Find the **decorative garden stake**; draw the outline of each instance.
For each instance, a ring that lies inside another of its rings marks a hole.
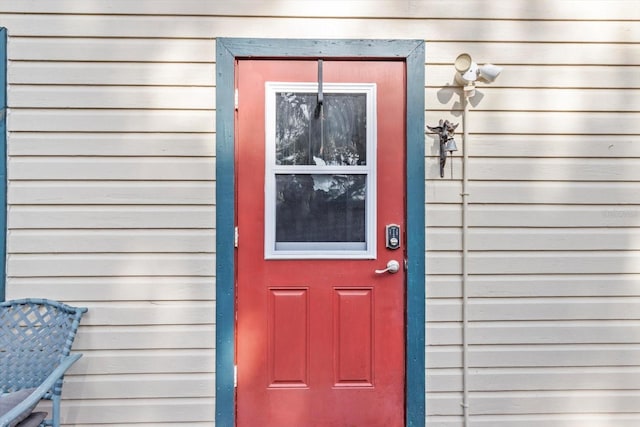
[[[439,135],[440,143],[440,174],[441,178],[444,177],[444,168],[447,156],[447,152],[451,153],[458,150],[453,136],[456,128],[458,127],[459,123],[454,125],[447,120],[443,120],[441,119],[438,126],[431,127],[427,125],[427,127],[431,132]]]

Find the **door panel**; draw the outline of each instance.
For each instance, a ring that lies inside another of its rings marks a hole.
[[[269,383],[269,388],[284,387],[309,387],[309,314],[308,289],[298,289],[292,288],[269,289],[269,301],[267,318],[269,346],[267,350],[270,376]]]
[[[341,387],[357,386],[364,387],[372,387],[374,383],[373,357],[374,323],[373,288],[334,289],[333,317],[334,335],[333,345],[335,354],[334,358],[335,387]]]
[[[237,203],[239,238],[237,253],[237,425],[244,427],[382,426],[391,427],[404,425],[404,393],[405,275],[403,267],[396,273],[375,273],[393,259],[403,264],[405,247],[393,251],[385,246],[385,224],[398,224],[404,231],[405,147],[405,71],[403,61],[323,61],[323,107],[317,107],[317,61],[239,60],[237,66],[239,105],[237,116]]]

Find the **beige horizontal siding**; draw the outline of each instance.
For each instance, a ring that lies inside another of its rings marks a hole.
[[[215,86],[215,63],[193,63],[185,62],[163,63],[161,67],[152,62],[40,62],[36,60],[22,60],[14,63],[8,71],[8,81],[12,84],[51,84],[74,85],[136,85],[183,86],[187,80],[191,85],[202,86]],[[490,86],[479,90],[492,90],[497,87],[503,88],[508,87],[521,88],[524,81],[529,87],[544,88],[625,88],[636,89],[640,88],[640,77],[633,67],[622,67],[615,70],[615,79],[611,75],[609,66],[605,65],[597,66],[581,65],[579,74],[572,65],[529,65],[509,64],[506,72],[501,74],[499,80]],[[430,64],[426,77],[426,87],[440,89],[454,83],[450,64]],[[491,57],[482,61],[494,61]]]
[[[8,259],[7,275],[14,277],[42,277],[51,276],[55,277],[68,276],[201,276],[215,276],[215,255],[197,253],[191,254],[186,253],[182,254],[162,253],[153,254],[145,253],[122,253],[110,254],[94,253],[90,254],[78,253],[58,253],[54,254],[9,254]]]
[[[188,426],[197,427],[207,427],[211,425],[211,423],[195,422],[190,422]],[[157,423],[144,423],[143,425],[146,427],[166,427],[166,423]],[[109,426],[120,427],[127,427],[129,424],[115,423],[110,423]],[[74,424],[75,427],[93,427],[93,424]]]
[[[77,85],[91,85],[92,90],[100,90],[104,85],[175,86],[185,87],[186,84],[198,86],[215,86],[215,63],[191,63],[187,62],[165,63],[160,66],[156,63],[130,62],[102,62],[98,63],[86,62],[41,62],[37,60],[25,60],[14,63],[8,71],[7,80],[12,84],[44,84]]]
[[[7,95],[11,97],[13,108],[28,108],[38,104],[42,108],[124,109],[138,109],[142,108],[165,109],[189,109],[210,110],[214,109],[215,89],[211,87],[155,86],[81,86],[41,85],[14,85]]]
[[[591,111],[587,112],[569,111],[489,111],[482,110],[473,112],[469,118],[470,122],[469,126],[473,128],[473,133],[486,134],[523,134],[546,135],[568,134],[575,135],[609,135],[612,128],[617,130],[616,135],[633,135],[640,134],[640,123],[637,119],[640,113],[634,112],[607,112]],[[460,119],[460,112],[435,109],[427,111],[425,118],[427,124],[433,125],[438,123],[439,119],[448,120],[453,123],[457,123]]]
[[[468,164],[468,173],[477,181],[483,180],[490,181],[579,181],[608,182],[615,181],[632,182],[637,181],[640,176],[640,159],[617,158],[613,159],[597,159],[593,158],[585,159],[527,158],[493,158],[485,157],[471,160]],[[446,177],[451,178],[451,165],[453,165],[453,179],[461,179],[461,162],[459,158],[454,157],[449,160]],[[429,178],[433,179],[439,177],[439,169],[433,168],[434,158],[428,158],[426,164]]]
[[[452,58],[465,50],[480,62],[502,64],[505,69],[493,85],[478,85],[479,98],[473,99],[466,122],[470,135],[465,147],[469,154],[468,274],[469,406],[471,425],[498,427],[635,425],[640,421],[635,408],[640,401],[635,386],[638,364],[640,313],[635,308],[640,291],[640,274],[637,230],[640,225],[637,166],[638,102],[634,101],[640,84],[636,60],[625,56],[637,48],[618,39],[622,43],[590,43],[587,36],[578,44],[546,27],[548,35],[520,39],[516,30],[500,41],[489,28],[481,28],[479,40],[460,42],[437,38],[427,44],[426,95],[427,102],[426,123],[435,124],[440,118],[462,123],[460,97],[453,88]],[[444,179],[439,178],[438,143],[432,134],[426,134],[427,305],[427,426],[462,427],[462,397],[461,210],[460,204],[461,150],[448,160]],[[461,127],[456,137],[460,150],[462,145]]]
[[[6,14],[0,16],[15,36],[74,37],[140,37],[163,38],[169,37],[190,38],[210,38],[214,30],[229,37],[259,37],[266,32],[275,37],[283,37],[293,33],[304,34],[304,38],[338,38],[342,37],[361,38],[381,36],[389,38],[425,38],[430,41],[453,40],[474,42],[480,33],[485,41],[517,40],[522,41],[555,42],[561,40],[565,42],[620,42],[637,40],[640,36],[640,30],[633,22],[561,21],[519,21],[490,19],[470,21],[459,19],[449,19],[447,25],[434,32],[439,22],[433,19],[417,19],[413,16],[391,18],[387,17],[375,17],[369,20],[373,27],[363,27],[360,19],[342,18],[275,17],[220,16],[212,17],[199,17],[155,16],[151,19],[139,16],[109,16],[44,14],[27,16]],[[103,25],[93,25],[97,18]]]
[[[211,63],[215,62],[215,40],[181,39],[97,38],[35,37],[13,37],[8,49],[11,59],[15,61],[29,60],[48,61],[87,61],[114,62],[118,61],[149,62],[184,62]]]
[[[141,302],[120,302],[115,304],[110,302],[101,303],[97,302],[92,302],[92,316],[84,322],[82,326],[129,325],[207,325],[214,323],[215,309],[215,303],[207,301],[191,301],[187,302],[165,301]],[[114,309],[118,311],[118,317],[113,316]]]
[[[633,1],[515,0],[509,2],[373,0],[203,2],[199,0],[113,0],[106,2],[7,0],[0,3],[0,25],[9,28],[8,297],[44,296],[90,307],[74,347],[85,355],[73,368],[64,391],[63,423],[78,426],[212,425],[215,409],[215,152],[215,37],[422,39],[426,41],[425,116],[428,125],[443,119],[461,123],[461,103],[453,84],[453,61],[460,52],[469,52],[479,63],[494,62],[505,69],[493,85],[479,85],[467,122],[471,139],[463,145],[460,128],[455,140],[469,151],[469,219],[470,409],[472,425],[491,427],[565,427],[637,426],[640,420],[637,390],[640,314],[636,308],[640,294],[639,178],[640,90],[640,11]],[[445,179],[439,177],[437,140],[429,133],[425,138],[427,250],[427,420],[430,427],[461,427],[462,421],[460,150],[447,164]]]
[[[473,143],[468,146],[470,155],[474,157],[513,157],[536,158],[577,158],[581,159],[588,158],[640,158],[640,147],[636,144],[635,135],[629,135],[608,133],[610,134],[581,135],[572,134],[546,135],[542,138],[535,134],[525,135],[507,135],[491,134],[487,135],[475,134],[473,138]]]
[[[170,183],[149,181],[75,181],[68,182],[53,181],[15,181],[8,191],[8,204],[17,205],[67,204],[76,205],[116,204],[123,205],[127,204],[136,205],[191,205],[214,204],[215,185],[209,182],[193,181],[175,181]]]
[[[594,298],[588,297],[539,297],[514,301],[506,298],[474,298],[468,305],[469,315],[476,321],[489,321],[570,320],[622,320],[627,319],[634,320],[640,318],[640,300],[636,297],[625,296],[621,297]],[[427,308],[431,314],[432,318],[444,321],[461,321],[461,304],[459,300],[438,299],[427,302]]]
[[[145,109],[84,109],[80,108],[72,109],[53,109],[35,108],[33,109],[16,109],[12,111],[9,119],[14,132],[26,131],[51,132],[166,132],[215,132],[215,112],[202,110],[157,109],[153,110]]]
[[[634,203],[624,204],[578,204],[574,205],[560,204],[494,204],[480,203],[469,207],[469,225],[476,227],[552,227],[552,232],[556,228],[565,228],[582,227],[587,228],[610,227],[636,227],[640,214]],[[461,207],[454,204],[438,203],[432,203],[426,208],[427,226],[454,227],[460,225]],[[635,230],[627,231],[633,234]]]
[[[622,248],[629,250],[640,250],[640,230],[636,229],[629,230],[624,228],[557,228],[551,229],[542,227],[534,228],[484,228],[474,227],[468,234],[468,249],[476,251],[525,251],[529,250],[578,251],[615,250]],[[457,228],[443,228],[428,229],[430,238],[427,244],[427,250],[441,250],[450,251],[461,250],[461,231]]]
[[[636,320],[573,320],[565,321],[555,320],[541,321],[515,321],[474,321],[469,330],[469,341],[471,345],[506,345],[573,344],[577,345],[586,344],[636,344],[640,338],[640,321]],[[431,345],[460,345],[462,340],[459,322],[438,322],[427,327]]]
[[[66,301],[78,301],[78,303],[89,304],[94,301],[98,302],[108,301],[116,304],[120,301],[143,301],[147,302],[164,301],[210,301],[215,299],[215,288],[212,284],[212,278],[194,276],[174,277],[140,276],[136,277],[62,277],[56,278],[46,277],[42,278],[32,277],[10,277],[8,285],[14,297],[20,298],[45,292],[51,293],[55,291],[56,297]]]
[[[590,296],[595,298],[628,296],[632,297],[640,296],[640,275],[634,274],[623,274],[619,272],[613,274],[570,274],[556,275],[548,274],[544,275],[538,274],[512,275],[507,274],[471,276],[468,289],[470,297],[487,298],[495,297],[500,298],[524,298],[533,296],[540,297],[571,297]],[[429,298],[459,298],[461,294],[461,282],[458,276],[432,274],[430,278],[430,285],[427,290]]]
[[[77,426],[84,424],[94,426],[102,424],[116,424],[129,425],[137,423],[144,425],[158,423],[197,423],[204,419],[213,419],[215,411],[215,398],[211,397],[187,398],[175,398],[171,397],[157,398],[145,398],[129,399],[125,398],[111,399],[82,399],[65,401],[65,411],[61,418],[61,423]]]
[[[64,391],[63,422],[72,425],[160,423],[210,425],[215,413],[215,190],[215,40],[94,38],[93,28],[104,27],[100,17],[25,15],[1,15],[0,22],[9,27],[9,128],[10,184],[7,291],[10,297],[44,296],[90,307],[73,347],[85,355],[70,371]],[[70,25],[77,21],[87,31],[78,38],[56,37],[55,27]],[[37,24],[22,37],[17,36],[24,17],[40,23],[43,37],[34,38]]]
[[[118,376],[108,375],[92,375],[91,387],[87,387],[82,378],[69,378],[65,385],[65,396],[71,399],[77,398],[90,399],[104,399],[125,398],[129,399],[148,398],[197,398],[204,395],[213,395],[215,391],[215,379],[213,374],[204,375],[200,373],[187,374],[183,373],[179,375],[171,374],[143,374],[131,375],[123,374]]]
[[[8,146],[9,155],[17,157],[22,156],[129,156],[136,157],[140,156],[155,157],[213,157],[215,153],[215,134],[205,133],[157,133],[153,132],[137,133],[124,133],[112,132],[108,133],[80,132],[67,133],[63,132],[45,133],[26,131],[13,134],[11,139],[15,143]]]
[[[215,329],[208,325],[146,325],[124,326],[102,325],[83,328],[83,333],[78,334],[73,348],[79,351],[88,352],[95,350],[128,350],[163,349],[215,349]]]
[[[484,427],[511,427],[516,424],[521,427],[555,427],[559,425],[570,427],[599,427],[608,423],[615,423],[616,426],[625,427],[633,427],[637,425],[640,419],[632,414],[621,414],[608,413],[604,414],[582,414],[574,415],[570,414],[566,415],[562,414],[527,415],[505,416],[477,416],[473,418],[476,425]],[[441,427],[447,427],[458,426],[462,421],[462,417],[450,416],[452,417],[440,417],[437,422],[432,423],[431,425]]]
[[[538,251],[513,251],[474,251],[469,254],[468,260],[469,268],[476,274],[525,274],[529,273],[540,274],[640,274],[640,263],[637,262],[640,256],[640,251],[619,250],[615,251],[554,251],[550,250]],[[454,252],[440,251],[438,252],[429,252],[427,256],[427,269],[432,274],[461,274],[461,262],[460,253]]]
[[[636,391],[616,391],[603,392],[583,391],[510,391],[477,393],[470,399],[470,403],[478,411],[473,415],[489,415],[493,416],[524,413],[533,414],[617,414],[632,413],[640,398],[640,394]],[[461,415],[461,410],[459,406],[459,396],[451,393],[438,393],[433,396],[431,410],[433,414],[444,412]],[[512,417],[510,422],[514,423],[518,418]],[[607,417],[599,417],[600,421]]]
[[[526,0],[513,0],[507,3],[487,5],[478,0],[417,1],[409,0],[353,0],[346,2],[339,0],[314,0],[301,3],[295,0],[287,0],[274,3],[257,0],[241,0],[228,3],[204,3],[198,0],[183,0],[178,3],[168,0],[146,0],[133,3],[126,0],[113,0],[109,4],[93,3],[79,5],[72,0],[63,0],[50,5],[35,0],[8,0],[1,10],[9,12],[22,12],[26,9],[38,13],[67,13],[71,10],[83,14],[195,15],[292,16],[388,17],[434,18],[506,19],[556,19],[623,20],[638,19],[639,13],[633,2],[623,0],[609,0],[585,7],[582,0],[544,0],[533,3]]]
[[[66,61],[185,62],[206,63],[215,62],[215,40],[203,39],[122,38],[114,39],[103,38],[31,37],[14,37],[9,51],[14,60]],[[489,43],[473,41],[464,42],[467,51],[472,53],[482,63],[488,58],[497,64],[569,65],[569,64],[598,66],[613,65],[627,66],[640,64],[640,46],[636,43],[536,43],[530,42],[510,43],[499,41]],[[451,64],[459,52],[459,42],[441,41],[434,41],[429,44],[429,62],[436,64]]]
[[[137,181],[213,181],[215,177],[215,159],[204,157],[133,157],[129,158],[101,156],[95,157],[67,157],[30,156],[15,159],[9,174],[9,180],[45,180],[49,181],[62,180],[116,180]]]
[[[94,375],[148,374],[171,374],[177,372],[201,373],[203,372],[215,372],[215,360],[207,349],[175,349],[157,350],[142,349],[144,350],[95,350],[85,356],[76,364],[71,372],[81,376],[83,372],[89,372]],[[76,381],[81,378],[76,377]]]
[[[166,206],[150,205],[92,205],[88,206],[68,205],[13,205],[9,211],[8,220],[10,229],[141,229],[213,229],[215,225],[215,208],[206,204],[200,205]]]
[[[640,194],[637,190],[637,183],[632,181],[618,182],[614,181],[584,182],[573,182],[569,185],[564,181],[545,181],[541,182],[529,181],[471,181],[469,185],[469,201],[473,203],[496,204],[563,204],[586,205],[636,205],[640,203]],[[433,181],[427,188],[426,193],[427,201],[434,203],[454,203],[458,202],[461,186],[459,182],[445,181]],[[606,212],[609,208],[603,207],[602,211]]]
[[[637,364],[640,348],[637,344],[580,344],[576,345],[558,344],[529,345],[525,344],[517,345],[477,345],[472,347],[469,356],[470,365],[476,368],[526,368],[530,370],[534,368],[544,368],[548,367],[578,370],[597,367],[621,369],[626,366],[635,367],[629,371],[633,372]],[[462,360],[462,353],[460,347],[443,345],[431,351],[427,360],[429,369],[434,369],[433,375],[438,375],[437,368],[459,368]],[[544,369],[532,372],[545,373]],[[518,385],[514,382],[513,386]]]
[[[574,43],[562,41],[555,43],[513,42],[503,41],[496,42],[474,41],[457,42],[445,41],[436,41],[429,43],[429,61],[438,64],[451,64],[462,49],[471,54],[479,63],[490,62],[497,64],[544,65],[565,65],[569,64],[595,66],[619,66],[638,65],[640,61],[640,46],[636,43]],[[523,82],[522,86],[526,87],[526,82]]]
[[[640,112],[640,88],[636,89],[627,88],[623,89],[581,89],[552,88],[536,89],[535,96],[531,96],[531,88],[495,88],[489,87],[478,90],[484,95],[481,106],[483,110],[518,111],[554,111],[625,112]],[[426,99],[440,99],[446,102],[441,105],[446,109],[452,111],[461,111],[462,107],[458,97],[451,96],[447,101],[445,97],[446,91],[440,88],[428,88],[425,92]],[[508,66],[503,72],[509,73],[513,72]]]
[[[13,230],[8,237],[8,250],[13,253],[89,253],[93,252],[116,253],[191,253],[215,253],[215,230],[193,229],[182,230],[176,229],[133,230],[129,229],[119,230],[71,230],[67,229],[47,230]]]
[[[471,391],[484,392],[498,392],[507,390],[518,391],[565,390],[567,384],[571,384],[573,389],[578,390],[603,389],[634,390],[639,379],[640,374],[637,368],[599,367],[582,367],[569,368],[547,368],[543,370],[536,368],[488,368],[470,378],[469,387]],[[457,390],[462,387],[462,375],[460,369],[442,369],[436,374],[426,376],[435,392],[448,392]]]
[[[482,93],[493,92],[498,88],[535,88],[536,90],[550,88],[587,88],[591,89],[620,88],[638,89],[640,85],[640,77],[633,67],[617,67],[614,74],[609,65],[596,65],[580,64],[579,73],[574,66],[563,64],[548,65],[533,63],[526,64],[514,63],[501,64],[507,72],[502,72],[497,80],[490,85],[479,85],[477,89]],[[454,92],[446,87],[454,85],[454,78],[451,73],[451,63],[429,64],[425,78],[425,84],[428,89],[437,89],[438,100],[446,95],[453,96]],[[496,61],[493,51],[489,56],[479,58],[480,64]],[[482,102],[492,102],[488,96]]]

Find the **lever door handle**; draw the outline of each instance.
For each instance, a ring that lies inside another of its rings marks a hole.
[[[399,271],[400,265],[398,261],[394,260],[390,260],[387,264],[385,269],[375,270],[375,273],[378,274],[389,273],[393,274],[398,272]]]

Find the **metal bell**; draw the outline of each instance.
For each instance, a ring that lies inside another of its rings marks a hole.
[[[449,152],[458,151],[454,138],[448,138],[445,144],[444,149]]]

